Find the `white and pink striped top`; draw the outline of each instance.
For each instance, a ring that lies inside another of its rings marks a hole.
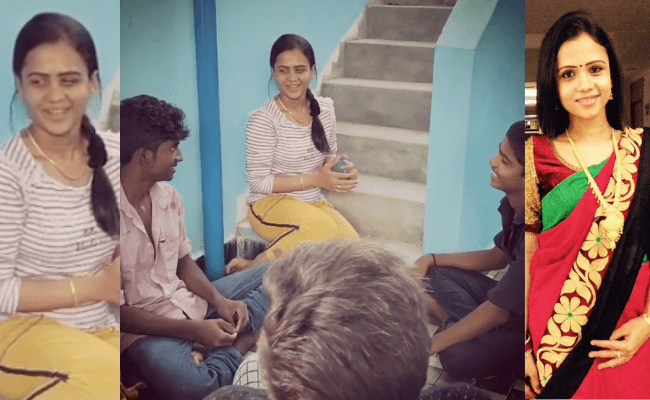
[[[275,175],[296,175],[315,171],[323,165],[325,155],[318,151],[314,146],[311,135],[311,126],[301,126],[297,125],[284,116],[272,98],[262,107],[251,113],[246,129],[246,177],[251,193],[245,202],[250,204],[271,194]],[[333,103],[331,98],[316,97],[321,109],[319,117],[324,129],[332,154],[336,153],[337,149],[336,134],[336,122]],[[325,199],[319,187],[306,190],[293,192],[287,194],[307,203],[313,203]]]
[[[0,147],[0,321],[16,314],[22,279],[35,277],[56,279],[95,270],[110,261],[119,238],[110,238],[97,224],[93,215],[90,197],[92,179],[86,185],[78,187],[67,186],[55,180],[46,173],[41,165],[34,160],[19,136],[14,136]],[[116,319],[109,311],[107,302],[101,302],[75,307],[31,314],[46,316],[80,329],[89,330],[110,326],[118,326]],[[108,155],[108,161],[104,168],[112,184],[117,199],[119,199],[120,168],[119,161],[119,133],[99,133],[104,141]]]

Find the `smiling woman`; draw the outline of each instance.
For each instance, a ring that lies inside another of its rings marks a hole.
[[[8,399],[38,398],[63,399],[117,399],[119,376],[119,329],[114,316],[109,313],[108,304],[119,301],[119,249],[117,239],[119,228],[116,194],[119,190],[119,136],[96,132],[86,114],[86,107],[90,99],[99,92],[99,67],[94,44],[89,32],[77,21],[60,13],[37,14],[21,28],[14,44],[13,65],[17,98],[24,104],[31,121],[29,126],[0,146],[0,294],[0,351],[0,397]]]
[[[276,40],[271,50],[270,61],[272,79],[276,82],[279,92],[262,107],[252,112],[246,130],[246,174],[251,193],[246,202],[249,208],[249,220],[253,229],[270,243],[267,250],[251,261],[236,257],[227,265],[226,272],[231,273],[263,264],[292,249],[303,241],[321,241],[339,238],[358,239],[358,234],[348,221],[326,201],[320,189],[343,193],[353,191],[358,184],[357,171],[349,161],[339,172],[333,169],[342,156],[336,156],[336,121],[333,102],[330,98],[315,97],[309,88],[310,81],[316,76],[315,57],[313,49],[307,40],[300,36],[286,33]]]
[[[551,398],[650,398],[650,387],[645,383],[650,363],[650,268],[647,260],[650,213],[647,206],[650,189],[650,153],[646,130],[623,127],[621,77],[620,67],[607,34],[584,12],[571,12],[560,18],[547,33],[541,45],[538,75],[538,112],[543,135],[530,138],[526,144],[526,281],[527,327],[525,370],[527,378],[526,393],[528,397]]]

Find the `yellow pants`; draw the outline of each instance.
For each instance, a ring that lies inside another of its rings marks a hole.
[[[323,241],[340,238],[348,238],[359,239],[358,234],[348,221],[326,201],[322,201],[310,204],[296,199],[287,195],[272,195],[257,201],[249,206],[248,214],[251,227],[262,237],[272,243],[267,247],[266,255],[271,260],[275,259],[278,254],[288,252],[302,242],[311,241]]]
[[[89,400],[119,399],[119,329],[111,327],[91,332],[85,332],[42,317],[27,317],[22,316],[11,318],[0,323],[0,398],[8,400],[20,399],[53,400],[71,400],[80,399]]]

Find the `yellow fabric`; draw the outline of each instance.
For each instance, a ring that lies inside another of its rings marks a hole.
[[[279,255],[290,251],[299,244],[306,241],[323,241],[341,238],[359,239],[359,235],[348,221],[325,200],[310,204],[286,195],[272,195],[257,201],[249,207],[249,220],[252,228],[262,237],[271,243],[266,252],[267,257],[272,261]]]
[[[46,318],[30,316],[16,316],[0,323],[0,398],[10,400],[32,398],[38,400],[119,399],[119,332],[117,328],[109,327],[90,332],[85,332]],[[40,371],[49,375],[57,371],[59,376],[30,376],[25,374],[25,371]],[[42,393],[35,395],[41,389]]]

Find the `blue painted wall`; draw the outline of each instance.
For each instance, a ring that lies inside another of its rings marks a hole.
[[[203,252],[204,245],[199,146],[199,127],[193,5],[192,1],[122,0],[120,5],[121,17],[121,98],[126,98],[141,94],[148,94],[165,100],[184,110],[187,124],[191,132],[190,137],[180,145],[185,160],[180,165],[171,183],[180,193],[184,201],[186,213],[185,218],[187,233],[193,245],[193,254],[197,255]]]
[[[100,65],[100,73],[102,80],[102,89],[107,89],[120,64],[120,28],[119,21],[120,17],[119,0],[59,0],[55,2],[48,0],[34,0],[26,1],[0,0],[0,142],[5,140],[11,134],[9,122],[9,110],[11,99],[15,89],[12,67],[12,59],[13,49],[16,37],[21,27],[36,14],[42,12],[57,12],[69,15],[83,24],[91,33],[97,49]],[[26,123],[21,105],[17,103],[19,112],[15,113],[14,130],[19,129]],[[90,115],[93,119],[99,115],[99,101],[94,101],[91,105]]]
[[[494,155],[509,126],[524,117],[524,2],[520,0],[459,0],[450,17],[435,52],[427,190],[425,210],[424,250],[437,252],[473,250],[491,247],[493,237],[500,229],[500,217],[496,210],[503,193],[492,188],[489,183],[490,177],[489,159]]]
[[[245,128],[249,112],[259,107],[277,92],[273,85],[269,94],[268,84],[270,76],[269,56],[272,43],[283,33],[294,33],[305,37],[314,48],[319,74],[343,37],[364,9],[367,0],[331,0],[327,1],[307,0],[266,1],[262,0],[217,0],[216,4],[217,10],[217,24],[220,110],[222,145],[224,232],[226,238],[236,231],[236,200],[246,191],[245,170]]]

